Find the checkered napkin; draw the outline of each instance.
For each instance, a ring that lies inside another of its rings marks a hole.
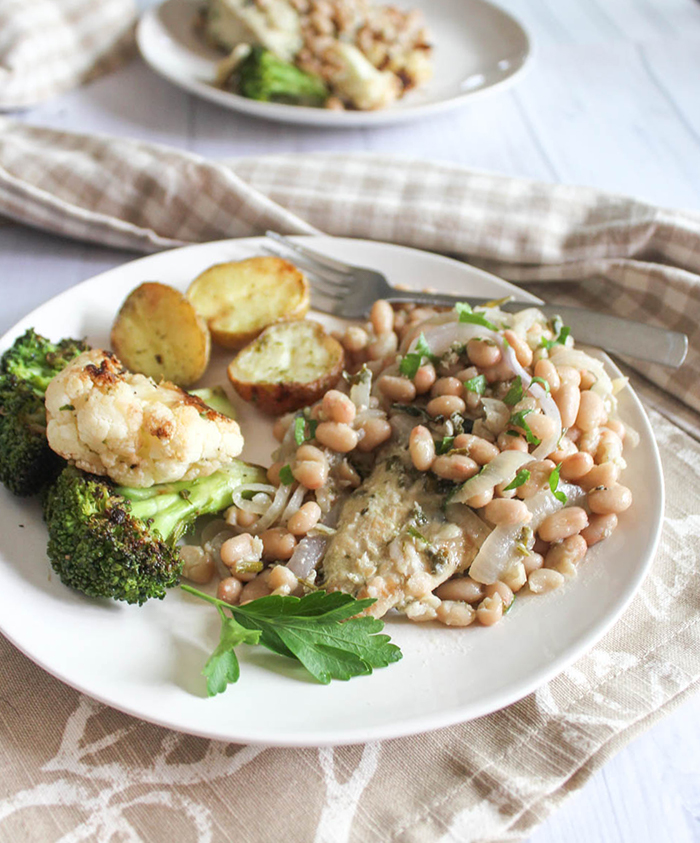
[[[652,572],[624,617],[590,653],[527,699],[485,718],[425,735],[356,747],[297,750],[231,746],[173,733],[115,712],[61,685],[0,639],[0,839],[91,839],[241,841],[284,839],[299,843],[482,843],[521,840],[622,745],[700,687],[697,515],[688,510],[700,491],[700,328],[700,217],[586,189],[547,185],[473,172],[452,166],[369,156],[312,155],[215,162],[182,152],[137,142],[67,134],[0,121],[0,214],[54,233],[133,250],[152,251],[188,243],[262,233],[267,227],[290,233],[323,232],[384,240],[456,255],[535,288],[549,299],[568,300],[687,332],[692,339],[688,362],[678,372],[640,363],[633,383],[646,402],[662,454],[668,494],[665,531]]]
[[[28,107],[87,81],[117,66],[133,48],[134,0],[0,0],[0,111],[10,111]]]

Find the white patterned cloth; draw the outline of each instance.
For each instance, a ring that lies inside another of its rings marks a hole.
[[[116,67],[133,49],[133,30],[136,14],[134,0],[0,0],[0,111],[10,111],[29,107],[95,77]]]
[[[699,516],[688,509],[700,489],[700,305],[700,215],[669,211],[591,190],[550,185],[472,172],[453,166],[366,156],[313,155],[213,162],[183,152],[134,141],[72,135],[0,121],[0,214],[54,233],[146,252],[187,243],[262,233],[267,227],[286,232],[323,232],[391,241],[456,255],[519,282],[547,282],[547,294],[686,331],[692,339],[688,362],[677,372],[640,364],[635,386],[648,406],[661,451],[668,493],[665,530],[652,573],[624,617],[589,654],[527,699],[479,720],[425,735],[356,747],[296,750],[235,747],[173,733],[105,708],[55,681],[0,638],[0,839],[185,840],[208,841],[278,839],[324,843],[481,843],[521,840],[617,749],[700,686],[700,593],[697,589]]]

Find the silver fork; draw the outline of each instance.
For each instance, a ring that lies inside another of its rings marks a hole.
[[[400,289],[391,286],[382,273],[368,268],[355,266],[325,256],[275,232],[269,231],[265,235],[279,247],[264,246],[263,251],[286,258],[292,253],[296,262],[312,281],[312,305],[317,310],[343,318],[356,319],[367,317],[374,302],[381,298],[393,303],[408,302],[450,307],[465,301],[474,306],[489,304],[489,299],[472,297],[466,293],[461,296]],[[577,307],[543,304],[531,305],[526,302],[507,302],[499,305],[502,309],[512,313],[534,305],[548,317],[559,316],[570,327],[577,340],[612,351],[671,367],[680,367],[687,353],[688,337],[682,333]]]

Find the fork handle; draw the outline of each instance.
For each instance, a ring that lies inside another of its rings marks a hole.
[[[688,338],[682,333],[578,307],[522,302],[508,302],[498,306],[508,312],[516,312],[530,306],[535,307],[548,317],[559,316],[570,326],[577,340],[636,358],[675,368],[682,364],[687,354]],[[458,302],[467,301],[470,305],[480,306],[488,304],[492,299],[471,297],[467,294],[461,296],[413,291],[394,290],[386,299],[391,302],[407,302],[452,307]]]

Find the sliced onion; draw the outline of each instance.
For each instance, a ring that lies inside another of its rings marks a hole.
[[[327,539],[320,536],[309,537],[307,536],[298,543],[286,567],[297,577],[303,579],[307,579],[321,559],[325,551],[327,543]]]
[[[491,532],[491,528],[478,516],[474,510],[462,503],[450,502],[445,509],[445,514],[448,520],[457,525],[476,547],[480,547]]]
[[[522,555],[517,546],[519,538],[524,528],[530,528],[533,535],[544,519],[564,506],[552,493],[549,489],[545,489],[524,502],[533,516],[528,523],[510,527],[496,527],[484,542],[469,570],[469,575],[475,580],[484,584],[492,584],[501,578],[515,562],[522,560]],[[585,493],[580,487],[560,482],[558,489],[567,495],[567,506],[577,505],[585,499]]]
[[[605,370],[603,363],[580,349],[573,348],[557,345],[550,351],[550,359],[557,366],[567,365],[579,370],[586,369],[595,376],[596,381],[591,388],[591,392],[597,392],[601,397],[612,396],[614,391],[612,380]]]
[[[258,493],[262,493],[271,497],[277,492],[276,487],[270,484],[255,483],[253,484],[244,484],[238,487],[233,493],[233,502],[236,507],[245,511],[260,515],[266,512],[269,504],[259,501],[245,499],[243,495],[251,492],[255,493],[256,498]]]
[[[530,384],[528,390],[539,403],[544,414],[554,421],[555,427],[552,434],[548,437],[542,440],[539,446],[537,446],[532,455],[536,459],[544,459],[556,449],[562,434],[562,426],[561,415],[558,407],[551,395],[539,384]]]
[[[282,513],[290,496],[293,486],[281,484],[276,490],[273,499],[267,509],[254,526],[256,533],[266,529],[273,524]]]
[[[284,523],[294,514],[298,511],[303,502],[307,490],[303,485],[298,485],[296,489],[291,496],[281,516],[281,521]]]
[[[369,407],[373,379],[371,370],[364,366],[359,375],[359,382],[351,386],[349,396],[352,401],[358,410]]]
[[[480,473],[467,480],[455,494],[450,502],[462,503],[472,497],[494,489],[498,485],[502,483],[510,483],[515,477],[521,467],[534,459],[533,455],[514,450],[508,450],[500,453],[489,462]]]
[[[481,402],[485,412],[484,424],[489,431],[496,436],[505,428],[511,416],[511,412],[509,408],[503,401],[496,399],[482,397]]]

